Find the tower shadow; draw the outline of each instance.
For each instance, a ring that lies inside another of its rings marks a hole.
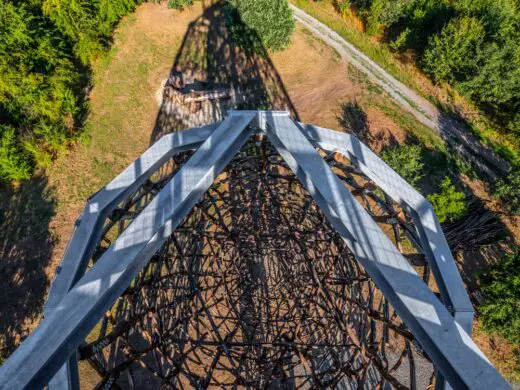
[[[8,357],[25,337],[29,334],[31,326],[39,317],[42,310],[47,289],[50,283],[50,279],[44,271],[51,258],[51,254],[55,239],[50,232],[49,225],[55,213],[56,205],[54,189],[49,187],[47,177],[40,175],[35,176],[18,186],[0,185],[0,275],[2,282],[0,289],[0,360]]]
[[[235,9],[228,3],[221,1],[212,1],[203,5],[204,9],[203,14],[190,23],[167,79],[164,84],[161,106],[150,141],[153,143],[165,134],[176,131],[212,123],[222,120],[230,109],[260,109],[289,111],[294,119],[299,119],[298,114],[279,75],[257,33],[242,22]],[[230,30],[231,21],[235,34]]]

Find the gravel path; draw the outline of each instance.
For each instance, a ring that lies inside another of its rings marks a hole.
[[[487,146],[481,143],[475,136],[471,134],[459,123],[455,119],[440,111],[437,107],[397,80],[350,43],[331,29],[304,11],[291,4],[296,20],[320,39],[335,49],[342,57],[368,76],[371,80],[389,94],[401,107],[415,116],[418,121],[440,134],[456,151],[479,167],[481,171],[488,175],[491,179],[495,180],[509,169],[509,164],[501,157]]]

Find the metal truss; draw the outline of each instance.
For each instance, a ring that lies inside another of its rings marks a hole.
[[[433,384],[442,388],[445,377],[453,388],[489,389],[510,388],[470,338],[473,309],[433,209],[427,201],[356,138],[351,135],[294,122],[286,112],[232,111],[223,123],[164,136],[110,184],[90,199],[80,218],[50,292],[43,322],[0,369],[0,388],[78,388],[77,358],[88,361],[101,377],[96,388],[268,388],[425,388]]]

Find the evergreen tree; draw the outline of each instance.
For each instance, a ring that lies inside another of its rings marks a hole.
[[[83,111],[82,105],[86,68],[96,56],[103,52],[108,45],[115,23],[134,8],[139,0],[0,0],[0,156],[0,180],[18,180],[26,178],[34,165],[46,165],[59,150],[65,147],[68,141],[75,133],[77,120]]]

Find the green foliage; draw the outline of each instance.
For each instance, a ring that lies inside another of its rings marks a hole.
[[[500,199],[502,203],[512,215],[520,215],[520,169],[516,168],[509,173],[507,177],[499,181],[496,186],[494,193],[494,196]]]
[[[111,34],[114,23],[127,13],[133,10],[136,4],[136,0],[102,0],[98,1],[86,0],[43,0],[42,7],[43,12],[58,28],[63,35],[69,38],[72,43],[74,51],[83,64],[87,65],[98,55],[103,51],[107,44]]]
[[[458,192],[449,177],[445,177],[441,184],[440,190],[439,192],[428,196],[428,200],[432,203],[440,223],[448,222],[452,222],[461,218],[464,217],[467,211],[467,207],[464,193]]]
[[[445,22],[450,16],[452,12],[448,0],[374,0],[370,5],[367,19],[368,23],[368,31],[374,34],[383,32],[391,43],[398,39],[403,39],[402,33],[406,31],[405,35],[408,48],[412,48],[421,52],[427,41],[428,37],[439,32]],[[405,49],[404,45],[400,49]]]
[[[0,179],[18,180],[29,179],[31,172],[31,166],[23,152],[17,144],[14,129],[8,126],[0,125]]]
[[[519,131],[520,118],[519,114],[520,106],[520,38],[515,42],[511,41],[498,45],[493,44],[486,47],[483,51],[482,56],[485,60],[474,76],[467,77],[456,86],[461,92],[492,112],[495,118],[501,121],[505,128],[520,135]]]
[[[1,180],[18,180],[26,178],[34,165],[48,165],[55,154],[66,147],[69,139],[74,136],[85,112],[83,91],[87,78],[88,69],[80,64],[87,65],[107,47],[114,25],[120,17],[134,8],[138,0],[34,0],[26,3],[13,0],[0,0],[0,124],[2,130]]]
[[[388,42],[391,48],[400,52],[412,49],[417,53],[418,65],[435,80],[449,83],[480,107],[494,123],[505,131],[520,135],[520,8],[518,0],[351,0],[360,10],[367,24],[367,32],[381,37]]]
[[[338,1],[337,4],[336,2],[339,13],[343,15],[344,14],[348,12],[351,6],[351,4],[350,0],[344,0],[342,1]]]
[[[168,3],[168,8],[173,9],[182,10],[185,6],[189,6],[193,5],[193,0],[169,0]]]
[[[236,40],[242,42],[254,42],[259,40],[265,48],[276,51],[286,48],[290,43],[290,38],[295,28],[295,22],[289,5],[288,0],[230,0],[230,4],[236,9],[235,17],[232,18],[232,30]]]
[[[515,344],[520,344],[520,251],[517,247],[515,252],[507,254],[499,263],[490,267],[484,274],[480,275],[480,285],[484,300],[479,309],[479,315],[486,330],[499,333]]]
[[[401,52],[405,50],[409,45],[410,36],[412,35],[412,30],[408,28],[404,29],[397,38],[397,39],[392,42],[391,41],[390,47],[394,50],[398,52]]]
[[[423,152],[421,147],[417,145],[407,145],[390,148],[382,152],[382,156],[383,160],[411,185],[416,187],[418,182],[424,175],[424,165],[422,161],[422,154]]]
[[[478,69],[482,59],[482,48],[485,36],[485,29],[481,22],[476,18],[466,16],[459,19],[452,20],[442,31],[440,35],[433,36],[424,54],[423,63],[423,68],[437,80],[447,81],[452,83],[459,81],[464,80],[467,74],[471,73],[475,73]]]
[[[38,143],[41,155],[54,153],[64,144],[69,134],[68,127],[78,111],[78,103],[75,90],[79,83],[79,78],[70,55],[56,28],[42,18],[32,14],[32,10],[0,0],[0,110],[3,114],[0,120],[0,124],[5,125],[2,129],[4,134],[2,158],[2,179],[6,180],[11,179],[18,180],[29,177],[30,165],[27,161],[34,160],[35,155],[25,145]],[[17,164],[21,164],[19,169],[15,169]],[[12,163],[6,162],[11,157]]]

